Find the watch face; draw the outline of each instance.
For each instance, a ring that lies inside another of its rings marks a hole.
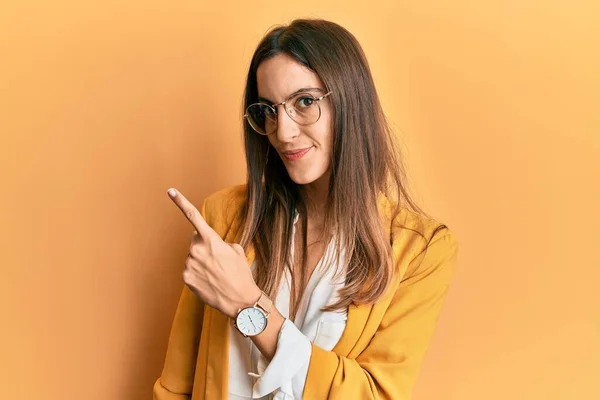
[[[253,336],[258,334],[262,332],[266,327],[267,323],[267,319],[265,313],[260,309],[256,307],[251,307],[241,310],[236,319],[236,325],[239,330],[245,335],[249,336]]]

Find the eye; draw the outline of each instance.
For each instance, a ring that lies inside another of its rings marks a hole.
[[[295,108],[299,109],[300,110],[308,108],[314,104],[315,99],[311,96],[303,96],[298,98],[295,104]]]
[[[264,115],[267,119],[276,119],[276,114],[277,116],[276,109],[275,111],[272,107],[266,106],[265,105],[262,109],[262,111]]]

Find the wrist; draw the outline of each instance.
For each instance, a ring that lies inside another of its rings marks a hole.
[[[250,337],[254,344],[268,361],[271,361],[277,349],[277,344],[279,340],[279,336],[285,322],[286,318],[280,313],[276,307],[273,307],[273,310],[269,318],[269,321],[265,330],[258,335]]]
[[[262,292],[258,286],[254,285],[251,290],[245,291],[243,297],[237,305],[235,305],[233,310],[229,317],[234,320],[237,316],[240,310],[250,307],[254,306],[261,296]]]

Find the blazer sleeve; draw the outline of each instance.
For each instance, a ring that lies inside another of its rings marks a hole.
[[[182,290],[171,329],[165,361],[161,375],[156,381],[153,388],[153,400],[189,400],[192,393],[204,312],[204,304],[201,299],[192,292],[188,287],[184,286]],[[200,211],[201,215],[206,219],[206,200],[202,205]]]
[[[375,334],[367,347],[354,359],[343,357],[331,351],[326,351],[313,343],[309,368],[304,395],[307,399],[344,399],[348,398],[405,400],[411,398],[411,394],[421,363],[434,331],[455,265],[457,252],[457,243],[454,235],[445,226],[434,235],[429,245],[412,260],[390,303]]]

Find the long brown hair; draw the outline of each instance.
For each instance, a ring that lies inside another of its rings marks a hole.
[[[279,26],[270,30],[259,44],[253,56],[248,73],[244,99],[244,109],[258,100],[257,71],[260,63],[278,54],[285,54],[317,74],[327,89],[331,91],[333,142],[329,188],[324,226],[333,227],[336,239],[338,257],[343,247],[346,255],[343,267],[346,274],[346,280],[338,301],[322,310],[340,310],[352,304],[374,303],[387,289],[394,272],[390,239],[386,234],[378,208],[378,200],[382,195],[395,200],[394,216],[402,206],[423,213],[411,198],[405,186],[405,171],[391,131],[387,125],[365,55],[357,40],[349,31],[331,21],[299,19],[286,26]],[[244,248],[252,245],[255,252],[255,279],[259,287],[271,297],[275,296],[289,261],[294,212],[298,210],[302,219],[303,235],[301,255],[302,275],[306,269],[307,208],[298,185],[293,182],[277,152],[271,146],[267,137],[257,134],[246,122],[244,130],[244,140],[247,164],[247,193],[243,214],[244,226],[241,243]],[[291,301],[294,316],[300,294]],[[305,281],[306,276],[300,275],[301,282]]]

